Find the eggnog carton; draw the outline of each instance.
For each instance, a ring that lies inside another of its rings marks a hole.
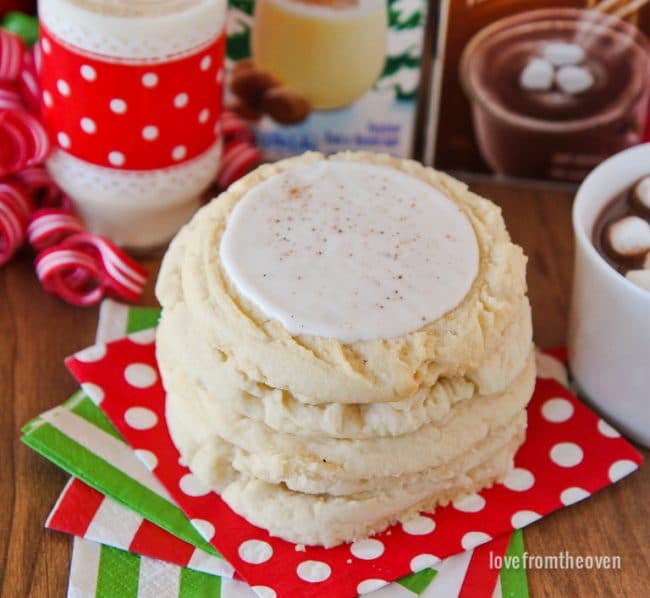
[[[412,156],[428,1],[424,0],[230,0],[227,27],[226,106],[244,118],[255,130],[258,145],[268,159],[275,159],[309,150],[318,150],[328,153],[349,149],[381,151],[404,157]]]
[[[579,182],[595,166],[609,156],[648,139],[649,128],[648,108],[650,93],[650,4],[638,0],[439,0],[440,23],[429,98],[425,104],[428,111],[427,139],[423,149],[425,161],[441,169],[535,180]]]

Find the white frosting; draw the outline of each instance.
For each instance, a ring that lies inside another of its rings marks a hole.
[[[226,12],[226,0],[113,0],[109,2],[102,0],[39,0],[39,19],[56,37],[81,50],[103,56],[122,59],[156,61],[193,52],[210,43],[222,31]]]
[[[220,247],[222,267],[239,292],[271,318],[279,320],[289,332],[334,338],[344,342],[403,336],[437,319],[458,305],[469,291],[478,271],[479,251],[473,228],[464,213],[445,195],[422,180],[392,168],[355,162],[329,161],[297,167],[275,175],[248,191],[231,214]]]
[[[310,18],[336,20],[348,20],[352,18],[363,16],[368,14],[386,10],[386,0],[357,0],[356,4],[349,5],[341,4],[337,6],[331,6],[299,0],[265,0],[275,5],[279,8],[286,12]]]

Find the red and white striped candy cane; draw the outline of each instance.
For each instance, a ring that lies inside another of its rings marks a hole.
[[[8,110],[0,113],[0,138],[4,142],[0,148],[0,176],[12,174],[26,167],[43,162],[50,150],[50,143],[46,133],[40,121],[25,110]]]
[[[0,84],[0,111],[9,110],[20,110],[26,108],[21,94],[13,83],[4,82]]]
[[[37,205],[44,208],[53,207],[60,207],[67,211],[72,211],[72,205],[70,200],[62,195],[61,191],[51,178],[46,169],[42,166],[33,166],[22,169],[14,177],[19,180],[36,201]]]
[[[249,142],[243,141],[234,141],[225,146],[220,171],[217,178],[217,184],[221,189],[225,189],[233,183],[251,170],[262,161],[262,152]]]
[[[237,140],[242,141],[246,141],[250,143],[254,143],[254,135],[249,125],[237,115],[231,111],[224,111],[221,118],[220,124],[223,137],[226,144],[231,141]]]
[[[68,238],[60,245],[81,250],[98,258],[107,277],[104,281],[105,288],[117,296],[132,301],[136,301],[141,297],[147,278],[147,271],[114,244],[102,237],[88,233],[81,233]]]
[[[30,50],[25,52],[22,67],[19,76],[19,87],[25,103],[30,110],[36,113],[40,113],[40,86],[37,65],[36,56],[38,56],[39,49],[38,43]]]
[[[54,247],[44,251],[37,256],[35,264],[36,273],[43,287],[48,293],[55,294],[71,304],[79,306],[89,306],[98,303],[104,296],[103,280],[105,276],[96,260],[83,251],[58,247]]]
[[[18,249],[25,243],[25,230],[31,213],[33,209],[33,205],[27,192],[19,183],[11,181],[2,181],[0,185],[0,266],[8,262]]]
[[[24,43],[18,35],[0,28],[0,81],[5,81],[14,82],[18,77],[22,66],[25,49]]]
[[[33,213],[27,228],[27,235],[29,243],[35,251],[41,251],[59,243],[68,237],[75,234],[84,232],[84,226],[80,218],[73,214],[57,208],[44,208]]]

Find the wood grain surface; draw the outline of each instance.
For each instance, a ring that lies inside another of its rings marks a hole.
[[[0,594],[7,598],[23,597],[56,598],[66,594],[71,542],[67,536],[43,529],[43,524],[68,476],[19,442],[19,427],[35,416],[65,400],[77,387],[63,365],[63,358],[93,341],[98,309],[73,308],[42,292],[34,275],[30,255],[22,255],[0,271]],[[525,533],[526,550],[532,555],[555,555],[565,550],[574,555],[621,555],[622,570],[529,571],[530,596],[590,597],[646,596],[650,585],[650,467],[645,465],[636,473],[586,501],[548,517],[528,528]],[[559,346],[565,343],[572,271],[573,247],[570,218],[572,193],[481,182],[471,186],[501,205],[513,239],[522,245],[529,257],[528,279],[534,319],[535,339],[540,346]],[[159,264],[158,259],[143,262],[152,273],[143,304],[154,305],[153,285]]]

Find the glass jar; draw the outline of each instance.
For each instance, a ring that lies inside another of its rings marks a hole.
[[[46,165],[57,184],[69,195],[88,228],[132,249],[149,249],[165,244],[198,207],[201,194],[216,177],[221,153],[220,126],[224,53],[226,0],[39,0],[42,106],[44,122],[55,147]]]

